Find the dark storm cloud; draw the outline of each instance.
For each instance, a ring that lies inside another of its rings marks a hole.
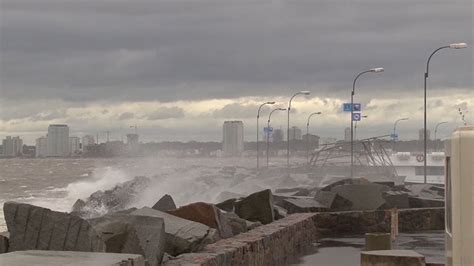
[[[7,99],[41,99],[60,98],[67,101],[120,100],[148,100],[171,101],[185,99],[231,98],[244,96],[287,95],[295,88],[318,88],[317,94],[334,95],[348,91],[355,73],[374,66],[384,66],[387,70],[382,76],[364,77],[360,81],[366,91],[383,94],[389,89],[411,90],[421,88],[425,61],[431,51],[441,45],[454,41],[465,41],[472,44],[472,0],[409,0],[380,1],[376,0],[314,1],[242,1],[238,0],[222,1],[119,1],[91,0],[83,1],[61,0],[2,0],[1,5],[1,86],[0,97]],[[433,74],[430,79],[433,89],[449,87],[472,87],[472,48],[461,51],[443,51],[432,63]]]
[[[176,107],[162,107],[147,115],[143,116],[149,120],[160,120],[174,118],[181,118],[185,116],[184,110],[182,108]]]

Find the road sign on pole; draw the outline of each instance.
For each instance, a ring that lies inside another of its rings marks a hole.
[[[344,103],[343,106],[343,111],[346,112],[351,112],[352,106],[351,108],[351,103]]]
[[[354,103],[353,106],[353,111],[356,112],[361,112],[361,104],[359,103]]]
[[[353,113],[352,118],[353,121],[360,121],[361,119],[361,114],[359,113]]]

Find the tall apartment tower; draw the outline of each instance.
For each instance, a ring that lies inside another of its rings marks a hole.
[[[43,136],[44,137],[37,138],[36,141],[36,157],[46,157],[47,155],[47,138]]]
[[[80,148],[80,138],[78,137],[72,136],[74,137],[69,137],[69,152],[71,155],[79,153],[81,149]]]
[[[86,135],[82,137],[82,151],[86,151],[86,147],[89,146],[93,145],[95,144],[95,140],[94,136],[90,135]]]
[[[299,128],[295,126],[294,125],[291,129],[290,127],[290,138],[289,136],[290,141],[299,140],[303,139],[302,138],[302,130]]]
[[[244,128],[242,121],[225,121],[223,125],[223,151],[225,156],[240,156],[244,149],[244,132],[243,134]]]
[[[18,156],[22,154],[23,140],[18,137],[14,137],[8,136],[2,141],[3,147],[3,155],[7,157],[14,157]]]
[[[48,127],[47,142],[47,156],[54,157],[63,157],[69,155],[69,127],[66,125],[53,124]]]

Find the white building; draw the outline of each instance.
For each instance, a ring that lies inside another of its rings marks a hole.
[[[69,127],[66,125],[61,125],[55,124],[57,125],[51,125],[48,127],[47,142],[47,156],[54,157],[60,157],[69,155]]]
[[[23,140],[18,137],[14,137],[8,136],[2,141],[3,147],[3,155],[7,157],[14,157],[18,156],[22,154]]]
[[[223,125],[223,152],[225,156],[240,156],[244,149],[244,130],[242,121],[225,121]]]
[[[82,151],[85,151],[87,146],[90,146],[95,144],[95,140],[94,136],[90,135],[86,135],[82,137]]]
[[[69,151],[71,155],[77,154],[81,151],[80,144],[80,138],[78,137],[69,137]]]
[[[294,125],[291,129],[290,127],[289,137],[290,141],[297,140],[302,140],[302,130],[299,128],[295,126]]]
[[[47,138],[43,136],[37,139],[36,140],[36,157],[46,157],[47,155]]]

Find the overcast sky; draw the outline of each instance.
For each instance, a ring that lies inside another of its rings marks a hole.
[[[52,123],[68,123],[74,136],[110,131],[112,139],[121,139],[124,134],[131,132],[130,125],[136,125],[143,140],[221,140],[223,120],[244,120],[247,141],[255,139],[255,117],[258,106],[262,101],[274,100],[286,107],[289,97],[298,90],[311,90],[311,96],[295,98],[292,124],[304,128],[308,114],[319,110],[324,114],[313,119],[311,131],[324,137],[342,137],[344,128],[350,124],[349,116],[341,111],[341,105],[349,100],[353,78],[357,73],[373,67],[385,67],[385,73],[362,76],[357,85],[356,100],[363,103],[363,113],[370,116],[359,124],[358,135],[362,137],[388,134],[397,118],[410,117],[409,121],[398,125],[401,138],[415,138],[422,125],[423,87],[423,74],[427,58],[434,49],[453,42],[466,42],[472,47],[460,50],[445,49],[431,60],[429,84],[429,128],[441,121],[449,121],[440,130],[439,137],[447,137],[452,129],[461,124],[458,108],[465,110],[467,122],[474,123],[473,48],[473,0],[360,0],[295,0],[291,1],[229,0],[155,0],[151,1],[73,0],[0,0],[0,31],[0,136],[21,135],[30,144],[38,137],[46,134],[47,126]],[[284,113],[274,116],[272,125],[277,128],[287,126]],[[261,124],[266,122],[269,109],[264,109]]]

